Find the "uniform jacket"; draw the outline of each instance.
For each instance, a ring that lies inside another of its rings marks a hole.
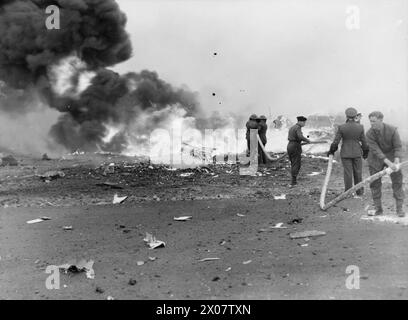
[[[384,123],[382,130],[377,130],[370,128],[367,132],[367,142],[369,146],[370,150],[367,160],[370,166],[378,170],[383,169],[385,165],[384,163],[384,159],[387,158],[392,162],[397,157],[401,159],[402,157],[402,145],[399,134],[396,127],[389,125]]]
[[[289,130],[288,134],[288,138],[289,142],[296,142],[301,143],[301,141],[303,141],[308,142],[309,140],[305,137],[304,137],[302,132],[301,130],[301,126],[297,124],[294,124]]]
[[[364,126],[352,120],[348,120],[347,122],[339,126],[334,140],[332,144],[332,149],[337,150],[339,144],[342,139],[342,145],[340,155],[343,158],[358,158],[362,156],[364,151],[368,151],[368,146],[364,132]]]
[[[267,141],[266,134],[268,126],[267,125],[265,122],[261,122],[260,125],[260,129],[259,127],[258,133],[263,144],[266,144]]]
[[[247,131],[246,134],[246,139],[249,140],[250,138],[250,129],[255,129],[259,130],[260,128],[260,124],[255,120],[248,120],[246,124]]]

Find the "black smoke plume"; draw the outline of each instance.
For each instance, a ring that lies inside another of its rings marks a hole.
[[[7,112],[24,113],[30,108],[30,92],[36,91],[49,106],[62,113],[58,121],[51,129],[51,135],[56,141],[72,151],[79,149],[86,151],[93,151],[101,148],[119,151],[126,145],[125,132],[120,132],[107,145],[102,141],[107,132],[106,125],[121,125],[125,128],[144,111],[162,109],[170,105],[177,104],[184,108],[190,116],[198,109],[197,95],[186,89],[177,89],[159,78],[156,72],[145,71],[120,75],[107,68],[131,58],[132,46],[125,28],[126,24],[126,17],[114,0],[0,0],[0,78],[6,85],[0,100],[0,109]],[[95,73],[89,86],[77,96],[71,94],[65,95],[57,94],[52,85],[55,79],[50,75],[49,69],[68,56],[77,56],[87,66],[70,79],[72,87],[76,87],[80,74],[85,71]],[[48,30],[45,25],[47,15],[44,10],[50,5],[57,5],[60,9],[60,29]]]

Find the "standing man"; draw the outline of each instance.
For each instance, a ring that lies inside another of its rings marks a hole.
[[[355,121],[358,114],[356,109],[352,108],[348,108],[345,112],[347,118],[346,123],[339,126],[334,140],[327,155],[333,154],[337,151],[339,142],[342,140],[342,145],[340,153],[344,171],[344,183],[346,191],[353,186],[353,176],[354,178],[354,185],[362,181],[362,155],[365,160],[367,158],[369,149],[366,140],[363,126]],[[362,188],[356,191],[356,194],[360,196],[364,194],[364,189]]]
[[[258,133],[261,141],[264,146],[266,146],[267,141],[266,134],[268,127],[266,123],[267,118],[263,115],[262,114],[259,118],[259,128]],[[259,154],[259,160],[260,164],[266,164],[267,162],[267,158],[265,154],[260,146],[258,146]]]
[[[247,149],[247,156],[250,156],[250,130],[253,129],[259,130],[260,125],[257,121],[257,117],[258,118],[256,114],[252,114],[246,124],[247,132],[246,131]]]
[[[371,175],[383,170],[386,165],[394,171],[390,175],[392,182],[393,195],[396,201],[396,212],[399,217],[404,217],[403,204],[404,197],[403,188],[403,176],[400,170],[399,166],[402,153],[402,144],[396,127],[383,123],[383,114],[377,110],[369,114],[369,118],[371,126],[367,133],[367,140],[370,150],[368,157],[369,171]],[[375,214],[379,215],[383,213],[381,198],[382,194],[382,184],[381,179],[378,179],[370,184],[375,210]]]
[[[300,116],[296,118],[298,122],[289,129],[288,136],[289,141],[287,147],[287,151],[291,164],[291,178],[292,176],[291,186],[295,186],[297,183],[297,176],[301,167],[301,155],[302,151],[301,142],[303,141],[310,144],[310,140],[303,136],[301,128],[305,126],[307,120],[304,116]]]

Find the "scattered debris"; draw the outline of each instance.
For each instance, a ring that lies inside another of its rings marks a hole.
[[[298,244],[302,247],[306,247],[309,245],[306,243],[302,244]]]
[[[116,194],[114,195],[113,204],[120,204],[124,202],[128,197],[129,196],[120,197]]]
[[[180,174],[180,177],[188,177],[194,174],[193,172],[187,172],[189,173],[184,173]]]
[[[108,296],[107,299],[108,300],[115,300],[112,296]]]
[[[177,221],[184,221],[191,220],[192,218],[192,216],[183,216],[179,217],[174,217],[174,220]]]
[[[314,230],[310,230],[312,231],[307,231],[291,233],[289,235],[291,239],[305,238],[308,237],[314,237],[326,235],[326,232]]]
[[[73,230],[73,227],[71,226],[63,226],[63,230]]]
[[[115,170],[115,163],[110,163],[109,165],[105,167],[103,174],[105,175],[109,174],[113,174]]]
[[[244,265],[248,264],[252,262],[252,260],[248,260],[243,262]]]
[[[9,155],[4,157],[0,160],[2,160],[1,165],[2,166],[18,166],[18,162],[17,161],[12,155]]]
[[[274,196],[274,199],[277,200],[285,200],[286,199],[286,195],[284,194],[283,194],[279,196]]]
[[[295,218],[290,221],[286,223],[288,224],[291,225],[295,224],[299,224],[302,223],[303,219],[304,218]]]
[[[42,222],[47,220],[51,220],[51,218],[47,217],[43,216],[45,217],[43,217],[36,219],[28,221],[27,220],[27,224],[32,224]]]
[[[198,261],[201,262],[205,262],[209,261],[220,260],[220,258],[216,257],[212,257],[214,258],[204,258]]]
[[[227,242],[224,240],[219,243],[221,246],[225,244]]]
[[[135,280],[136,279],[130,278],[128,282],[128,284],[132,286],[136,285],[137,281]]]
[[[154,261],[158,258],[156,257],[150,257],[149,255],[149,259],[150,261]]]
[[[96,186],[111,187],[109,188],[116,189],[122,189],[124,188],[117,183],[109,182],[104,182],[102,183],[96,183]]]
[[[153,249],[161,247],[165,247],[165,242],[158,240],[154,237],[153,236],[153,235],[146,232],[146,237],[144,239],[145,242],[149,245],[151,249]]]
[[[372,209],[371,210],[367,210],[367,215],[370,216],[375,216],[375,214],[376,210]]]
[[[54,180],[58,178],[62,178],[65,177],[65,173],[61,171],[49,171],[41,175],[39,175],[39,178],[45,182],[50,182],[48,181]]]
[[[287,228],[287,227],[282,225],[285,223],[279,223],[275,224],[275,226],[271,226],[270,228],[277,228],[275,229],[283,228]]]
[[[101,294],[105,292],[101,287],[97,286],[95,289],[95,292]]]
[[[227,272],[231,270],[233,268],[229,267],[225,270]]]
[[[145,262],[143,261],[137,261],[137,265],[140,266],[145,264]]]
[[[51,160],[52,159],[48,157],[50,156],[46,155],[48,154],[46,153],[42,155],[42,160],[47,161]]]
[[[86,273],[86,277],[90,279],[94,279],[95,275],[93,268],[94,261],[92,260],[86,261],[84,258],[77,263],[69,263],[58,266],[58,268],[63,270],[66,273],[74,273],[72,274],[84,272]]]
[[[245,217],[245,215],[241,214],[238,213],[237,216],[240,217]]]

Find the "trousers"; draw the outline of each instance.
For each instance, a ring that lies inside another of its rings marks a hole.
[[[353,177],[354,179],[354,185],[355,185],[362,181],[362,159],[363,158],[360,157],[356,158],[341,158],[342,162],[344,171],[344,181],[345,189],[346,191],[352,187],[353,185]],[[356,191],[357,196],[358,195],[362,195],[364,193],[364,189],[362,188]]]

